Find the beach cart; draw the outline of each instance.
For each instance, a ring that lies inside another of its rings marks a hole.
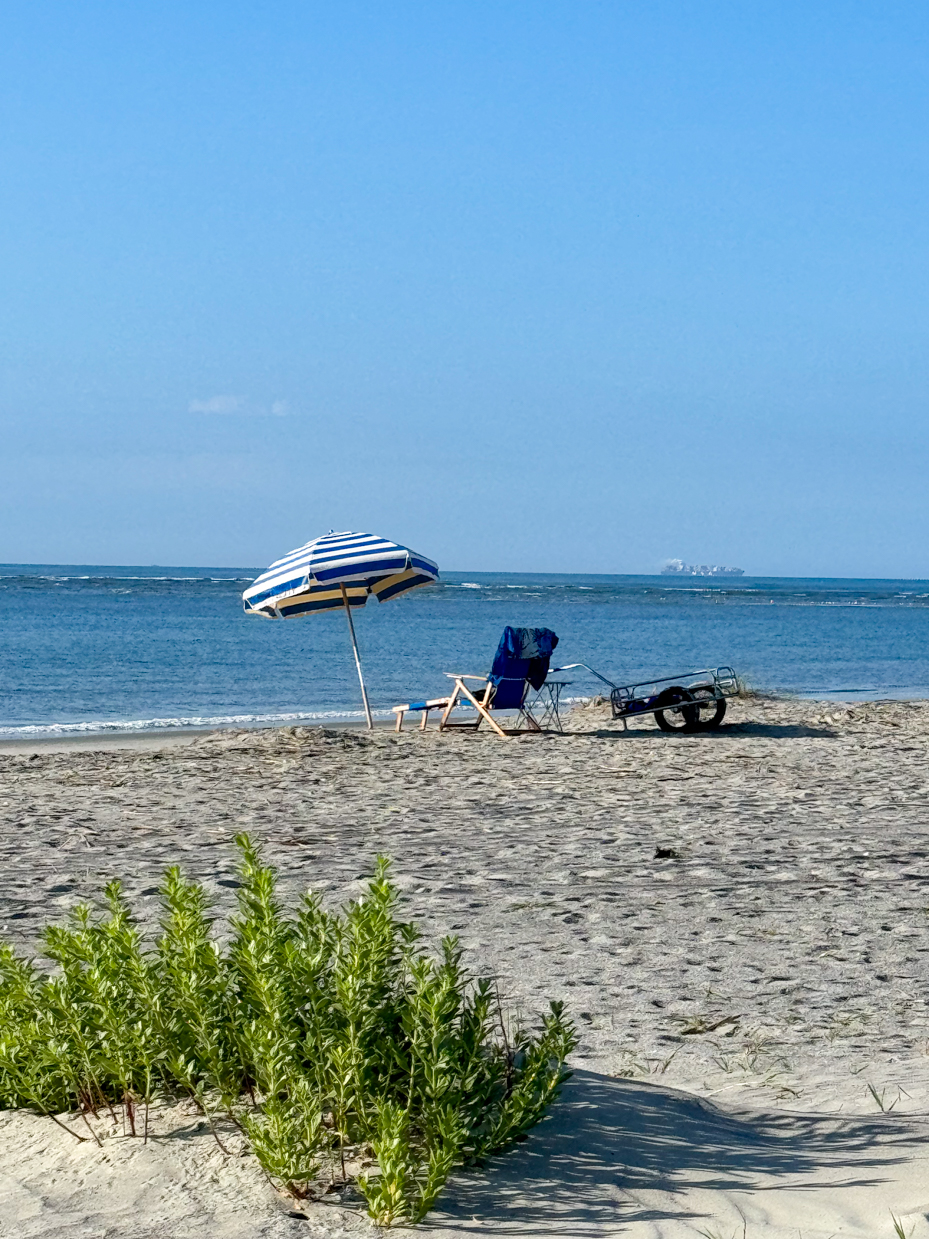
[[[627,685],[618,685],[585,664],[579,663],[569,667],[583,667],[609,687],[612,717],[622,721],[626,731],[629,719],[652,714],[659,728],[668,732],[694,732],[714,729],[721,724],[725,715],[727,699],[739,693],[739,682],[733,668],[725,666],[658,678]]]

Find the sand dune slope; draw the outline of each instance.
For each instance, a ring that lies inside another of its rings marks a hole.
[[[203,1121],[175,1106],[152,1114],[152,1140],[123,1136],[120,1129],[107,1133],[103,1122],[94,1124],[103,1137],[102,1149],[89,1140],[79,1143],[46,1118],[21,1112],[0,1111],[0,1237],[7,1239],[295,1239],[319,1233],[334,1237],[346,1234],[340,1209],[320,1208],[318,1222],[287,1216],[291,1206],[268,1186],[251,1155],[242,1155],[242,1140],[223,1133],[230,1156],[223,1155]],[[70,1118],[67,1124],[77,1132],[88,1133],[79,1120]],[[347,1214],[347,1222],[354,1232],[363,1224]]]
[[[910,1115],[843,1116],[722,1108],[681,1090],[580,1071],[570,1083],[556,1112],[524,1143],[480,1171],[458,1174],[428,1224],[417,1231],[426,1239],[459,1239],[464,1235],[518,1236],[522,1239],[693,1239],[698,1236],[726,1239],[826,1239],[830,1236],[870,1239],[893,1235],[893,1214],[913,1239],[929,1237],[929,1119]],[[288,1204],[268,1187],[254,1161],[232,1141],[225,1157],[199,1121],[175,1111],[155,1117],[156,1137],[147,1144],[115,1134],[100,1149],[91,1143],[77,1144],[47,1120],[20,1113],[0,1115],[0,1234],[5,1239],[290,1239],[312,1235],[335,1237],[373,1233],[370,1224],[358,1213],[333,1205],[305,1205],[306,1218],[288,1216]]]
[[[561,1106],[532,1138],[479,1174],[459,1177],[434,1217],[429,1239],[467,1233],[591,1239],[618,1234],[633,1239],[680,1239],[709,1234],[726,1239],[744,1234],[772,1239],[826,1239],[830,1235],[874,1238],[893,1235],[892,1212],[915,1239],[929,1235],[929,1120],[912,1116],[841,1117],[717,1107],[701,1098],[667,1087],[615,1079],[582,1070],[568,1086]]]

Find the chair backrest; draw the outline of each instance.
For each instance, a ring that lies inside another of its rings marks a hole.
[[[530,684],[537,689],[541,687],[547,675],[551,656],[558,643],[558,636],[547,628],[514,628],[507,626],[497,649],[489,678],[496,688],[489,708],[499,710],[521,709]]]

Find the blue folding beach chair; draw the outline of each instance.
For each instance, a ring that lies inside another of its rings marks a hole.
[[[392,707],[397,717],[396,730],[401,731],[405,712],[422,711],[421,730],[425,730],[430,711],[443,709],[439,730],[459,728],[477,730],[484,720],[500,736],[543,731],[543,723],[553,723],[557,730],[561,730],[557,699],[564,684],[548,680],[550,658],[558,642],[557,634],[546,628],[514,628],[508,626],[504,631],[488,675],[478,676],[455,673],[444,673],[455,682],[450,696]],[[476,719],[452,721],[450,717],[455,707],[469,703],[477,713]],[[517,712],[516,726],[504,728],[491,715]],[[475,688],[469,687],[465,681],[476,682]]]

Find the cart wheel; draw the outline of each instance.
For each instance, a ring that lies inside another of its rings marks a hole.
[[[689,690],[695,703],[696,730],[710,730],[719,727],[726,713],[727,703],[725,697],[716,697],[714,690],[709,685],[693,687]]]
[[[677,685],[663,690],[655,700],[655,705],[664,707],[655,710],[654,716],[658,727],[665,732],[683,732],[695,730],[697,725],[695,708],[682,704],[693,700],[690,691]]]

